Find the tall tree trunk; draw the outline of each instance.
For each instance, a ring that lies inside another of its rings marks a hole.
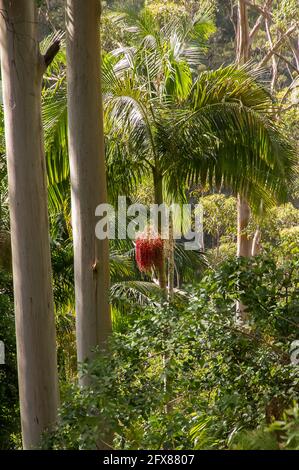
[[[92,351],[97,345],[104,347],[111,330],[111,319],[109,301],[109,240],[97,240],[95,233],[95,210],[98,205],[107,202],[104,147],[102,100],[100,70],[100,20],[101,8],[99,0],[67,0],[66,13],[67,39],[67,60],[69,144],[72,209],[72,218],[74,249],[75,281],[77,354],[79,363],[92,357]],[[82,378],[82,384],[86,379]]]
[[[56,421],[58,400],[57,367],[53,297],[52,291],[46,180],[41,117],[41,91],[42,77],[47,65],[46,57],[40,54],[37,39],[35,0],[1,0],[1,30],[0,34],[6,146],[7,153],[14,289],[19,387],[23,448],[28,449],[36,447],[39,443],[42,432],[51,427]]]
[[[250,35],[249,27],[247,5],[245,0],[239,0],[237,35],[237,63],[241,65],[247,62],[250,56],[250,40],[249,33]],[[242,256],[247,257],[251,256],[251,249],[252,241],[246,232],[246,228],[248,227],[250,216],[250,209],[246,200],[239,195],[237,208],[238,214],[237,250],[237,256]]]
[[[250,257],[252,250],[252,240],[247,231],[249,222],[250,214],[250,209],[246,201],[239,194],[237,204],[238,221],[237,236],[237,257]],[[237,301],[236,310],[236,321],[239,323],[245,323],[248,319],[248,315],[246,310],[246,306],[241,301]]]
[[[251,257],[251,249],[252,243],[247,233],[247,229],[250,218],[250,209],[246,200],[239,194],[237,201],[237,213],[238,217],[237,224],[237,257]],[[250,43],[249,36],[249,28],[247,6],[244,0],[239,0],[237,33],[237,50],[236,57],[237,63],[241,65],[247,62],[249,58]],[[247,318],[246,306],[241,301],[237,301],[236,308],[236,319],[237,323],[242,323],[246,322]]]
[[[254,235],[252,243],[252,249],[251,256],[255,257],[261,253],[261,232],[259,227],[257,227],[257,228]]]
[[[246,199],[239,195],[238,194],[237,209],[238,218],[237,225],[238,223],[237,232],[237,257],[250,257],[251,255],[252,241],[247,232],[250,218],[250,209]],[[245,0],[239,0],[237,36],[237,63],[241,65],[246,63],[249,59],[250,53],[250,37],[247,6]],[[246,310],[246,306],[240,301],[238,301],[236,307],[236,321],[239,323],[243,323],[247,321],[248,317]]]
[[[292,38],[290,38],[290,44],[294,59],[295,59],[296,65],[297,70],[299,70],[299,33],[296,38],[297,39],[292,40]]]
[[[250,46],[249,27],[247,6],[245,0],[239,0],[238,16],[237,35],[237,63],[242,64],[240,63],[245,63],[249,60],[250,52]]]
[[[239,195],[237,203],[238,220],[237,235],[237,257],[250,257],[252,248],[252,238],[247,232],[250,216],[250,209],[246,200]]]

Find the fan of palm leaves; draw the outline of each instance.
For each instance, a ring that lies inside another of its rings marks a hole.
[[[130,44],[122,45],[103,57],[102,74],[105,126],[106,154],[109,194],[112,201],[120,194],[129,196],[154,170],[160,174],[164,183],[164,196],[171,200],[184,200],[188,185],[196,183],[229,186],[234,192],[244,194],[256,212],[260,207],[260,200],[264,201],[264,207],[286,200],[296,174],[297,155],[281,124],[275,121],[275,107],[270,95],[263,85],[259,83],[259,72],[252,73],[249,66],[238,67],[233,65],[213,71],[201,71],[202,59],[211,25],[209,17],[205,28],[204,18],[197,17],[192,24],[182,24],[174,20],[160,28],[148,10],[135,17],[127,13],[115,14],[115,21],[126,26],[133,36]],[[43,115],[45,130],[50,203],[57,211],[69,196],[69,167],[67,151],[67,122],[66,89],[63,58],[60,71],[56,71],[57,79],[54,85],[45,87],[43,98]],[[147,284],[132,285],[127,283],[128,295],[143,301]],[[120,287],[113,287],[112,297],[117,298]],[[156,289],[150,285],[147,294]],[[128,283],[134,282],[129,278]]]

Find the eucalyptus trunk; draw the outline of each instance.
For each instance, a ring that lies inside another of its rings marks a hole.
[[[253,257],[259,255],[261,252],[261,232],[259,227],[257,227],[257,228],[254,235],[252,243],[252,250],[251,254]]]
[[[68,122],[68,129],[71,185],[72,219],[74,250],[76,316],[77,355],[79,364],[93,356],[93,351],[97,346],[105,347],[111,328],[111,316],[109,302],[109,240],[97,240],[95,233],[95,210],[98,205],[107,201],[104,146],[100,51],[100,24],[101,6],[99,0],[67,0],[66,13],[67,41]],[[81,378],[84,384],[87,378]]]
[[[246,200],[240,196],[238,196],[237,207],[238,216],[237,239],[237,257],[250,257],[252,252],[252,237],[248,233],[248,228],[250,217],[250,209]]]
[[[53,58],[52,53],[41,56],[37,38],[37,21],[35,0],[1,0],[0,37],[2,78],[4,106],[6,148],[7,156],[14,292],[17,352],[19,391],[23,449],[36,448],[44,431],[54,425],[57,417],[58,395],[57,366],[54,312],[51,273],[46,175],[41,116],[41,95],[42,77],[47,65]]]
[[[245,0],[239,0],[238,13],[237,36],[237,63],[245,63],[249,60],[250,54],[250,35],[248,18],[248,14],[247,5]]]
[[[248,229],[250,218],[250,208],[245,198],[239,194],[237,204],[238,221],[237,234],[237,257],[250,257],[252,253],[252,238],[248,233]],[[245,0],[239,0],[238,13],[237,42],[237,62],[241,65],[247,62],[250,57],[250,37],[247,5]],[[242,324],[248,320],[248,315],[246,306],[240,301],[238,301],[236,307],[236,321]]]
[[[250,218],[250,209],[246,199],[239,195],[237,208],[238,214],[237,250],[237,256],[250,257],[251,255],[252,239],[246,232]],[[239,0],[238,15],[237,40],[237,61],[240,65],[246,63],[250,57],[250,46],[249,27],[247,5],[245,0]]]
[[[238,224],[237,251],[237,257],[250,257],[252,252],[252,240],[247,232],[249,223],[250,215],[250,209],[246,201],[242,197],[238,196],[237,206],[238,218]],[[248,320],[248,316],[246,306],[240,301],[238,301],[236,307],[236,321],[239,323],[243,323]]]

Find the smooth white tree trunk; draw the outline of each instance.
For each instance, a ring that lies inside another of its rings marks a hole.
[[[249,60],[250,52],[250,46],[249,29],[247,5],[245,0],[239,0],[238,11],[237,43],[237,63],[241,65],[245,63]],[[238,217],[237,247],[237,256],[250,257],[252,249],[252,239],[246,232],[250,218],[250,209],[246,200],[239,195],[237,207]]]
[[[57,416],[58,394],[54,312],[51,279],[51,272],[46,177],[41,118],[41,92],[42,76],[46,67],[45,58],[40,53],[37,40],[35,0],[0,0],[1,19],[0,41],[5,123],[5,130],[8,172],[14,290],[17,348],[19,389],[23,445],[24,449],[35,448],[39,443],[42,432],[54,424]]]
[[[72,219],[74,250],[75,276],[77,353],[79,363],[92,357],[92,352],[96,346],[104,346],[111,329],[111,320],[109,302],[109,251],[108,240],[100,241],[95,237],[95,210],[98,205],[107,201],[105,168],[102,101],[100,70],[100,0],[67,0],[66,9],[67,43],[68,118],[72,208]]]
[[[237,240],[237,257],[250,257],[252,252],[252,239],[247,232],[250,218],[250,209],[247,202],[239,194],[237,202],[238,223]],[[236,321],[241,324],[245,323],[248,319],[248,314],[246,310],[246,306],[240,301],[237,301],[236,310]]]
[[[260,254],[262,249],[261,242],[261,232],[258,226],[257,228],[254,235],[252,243],[252,248],[251,255],[254,257]]]
[[[250,217],[250,209],[248,204],[246,200],[240,196],[238,196],[237,205],[238,220],[237,235],[237,257],[250,257],[252,252],[252,238],[248,232],[248,228]]]

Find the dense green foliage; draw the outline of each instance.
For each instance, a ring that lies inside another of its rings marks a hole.
[[[17,373],[14,320],[13,311],[13,302],[12,283],[11,276],[0,270],[0,340],[3,341],[5,348],[5,364],[0,364],[0,450],[12,448],[19,444],[19,434],[20,430]]]
[[[105,438],[101,433],[103,421],[114,432],[114,447],[124,449],[149,448],[154,449],[215,448],[227,448],[241,431],[253,429],[281,418],[284,409],[290,407],[298,394],[298,367],[290,364],[289,353],[290,342],[298,336],[298,327],[295,322],[298,305],[297,287],[299,279],[299,257],[281,266],[272,258],[263,257],[252,260],[239,260],[225,263],[216,271],[208,272],[197,287],[189,290],[187,298],[171,305],[165,304],[132,311],[127,322],[120,331],[115,331],[107,354],[99,354],[93,363],[86,366],[92,378],[91,386],[84,390],[72,386],[67,391],[61,411],[61,424],[46,443],[54,448],[96,448],[97,441]],[[253,321],[244,329],[234,323],[236,299],[245,301]]]

